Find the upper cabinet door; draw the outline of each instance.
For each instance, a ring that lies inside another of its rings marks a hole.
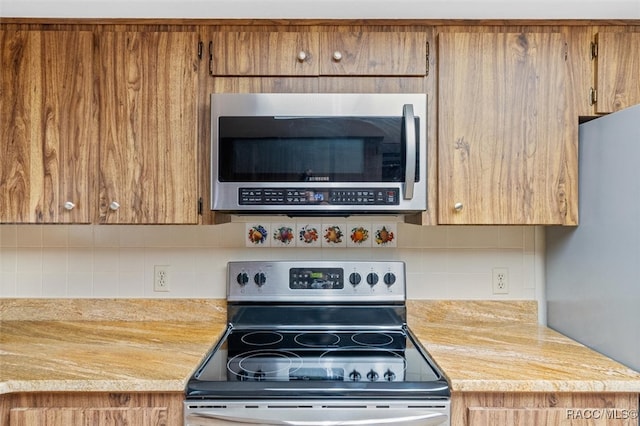
[[[427,74],[427,33],[405,32],[323,32],[320,36],[320,55],[319,62],[321,75],[370,75],[389,76],[400,75],[405,76],[418,75],[423,76]]]
[[[212,59],[209,65],[211,74],[215,76],[318,76],[318,37],[317,33],[301,32],[215,32],[211,48]]]
[[[636,104],[640,103],[640,33],[618,32],[619,33],[602,32],[597,35],[597,67],[596,80],[597,92],[596,113],[607,113],[617,111]]]
[[[427,33],[401,32],[215,32],[212,38],[211,51],[210,74],[217,76],[316,76],[320,75],[333,76],[358,75],[367,76],[424,76],[427,72]]]
[[[577,224],[577,135],[573,129],[578,124],[566,117],[566,53],[563,35],[551,33],[447,33],[439,35],[438,105],[439,193],[439,224]]]
[[[194,33],[136,32],[102,32],[98,37],[96,61],[99,61],[99,79],[97,100],[100,106],[99,117],[100,176],[99,187],[99,223],[157,224],[174,223],[197,223],[197,52],[198,38]]]
[[[0,178],[0,222],[31,223],[89,223],[92,212],[89,201],[91,152],[95,143],[92,132],[92,33],[83,31],[0,31]]]

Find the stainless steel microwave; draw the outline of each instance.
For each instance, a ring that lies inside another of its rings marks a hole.
[[[324,94],[211,94],[211,210],[240,214],[333,215],[414,213],[427,210],[427,138],[427,94]]]

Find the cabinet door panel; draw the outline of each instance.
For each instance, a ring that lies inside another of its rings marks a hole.
[[[321,34],[320,43],[320,75],[402,75],[406,76],[415,75],[426,75],[427,59],[426,45],[427,33],[397,32],[326,32]],[[340,59],[336,59],[336,53],[340,55]]]
[[[440,34],[439,41],[439,222],[443,224],[572,224],[576,222],[577,141],[573,139],[572,123],[568,121],[566,103],[566,81],[565,43],[561,34],[547,33],[510,34],[469,33]]]
[[[214,76],[283,76],[289,75],[306,76],[318,74],[318,65],[316,56],[318,51],[318,35],[314,33],[296,32],[226,32],[222,33],[215,33],[213,37],[213,61],[211,69]]]
[[[151,426],[167,425],[167,407],[104,408],[72,408],[58,407],[56,408],[15,408],[10,410],[10,426],[31,426],[36,425],[59,426],[80,425],[93,426],[128,425]]]
[[[197,65],[195,61],[196,35],[191,33],[162,33],[106,32],[99,35],[97,58],[100,62],[99,100],[101,107],[99,118],[100,164],[99,222],[104,223],[127,223],[138,224],[161,223],[197,223],[197,167],[196,158],[197,136]],[[117,210],[109,209],[112,202],[117,202],[121,207]]]
[[[596,104],[598,113],[605,113],[617,111],[631,106],[640,103],[640,33],[629,33],[625,32],[615,33],[602,32],[598,34],[597,81],[598,100]]]
[[[92,34],[85,31],[0,31],[1,62],[0,87],[0,222],[37,223],[58,223],[89,222],[92,214],[89,201],[91,160],[95,144],[92,122]],[[69,210],[64,208],[65,202],[71,202],[76,206]]]
[[[508,425],[513,426],[537,426],[541,425],[552,426],[578,426],[582,425],[597,426],[635,426],[638,420],[609,417],[617,414],[614,409],[592,408],[569,409],[565,408],[501,408],[469,407],[469,425],[478,426]]]

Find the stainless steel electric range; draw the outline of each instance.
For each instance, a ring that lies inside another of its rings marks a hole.
[[[227,283],[228,325],[226,331],[188,381],[184,406],[185,425],[263,424],[272,425],[450,425],[450,391],[447,381],[417,341],[406,323],[405,266],[403,262],[296,261],[250,262],[229,262]]]

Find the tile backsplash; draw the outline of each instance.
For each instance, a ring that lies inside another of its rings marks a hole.
[[[369,247],[300,247],[273,246],[265,248],[248,247],[246,243],[247,222],[233,222],[224,225],[200,226],[32,225],[0,225],[0,297],[58,298],[225,298],[225,266],[228,260],[265,259],[359,259],[402,260],[406,262],[408,277],[408,297],[414,299],[504,299],[544,300],[543,232],[537,227],[485,226],[481,227],[451,226],[422,227],[395,222],[396,246],[383,248]],[[153,273],[155,265],[170,265],[170,292],[153,292]],[[492,292],[492,271],[494,267],[508,268],[509,293],[497,295]],[[294,228],[298,233],[302,224],[296,223]]]

